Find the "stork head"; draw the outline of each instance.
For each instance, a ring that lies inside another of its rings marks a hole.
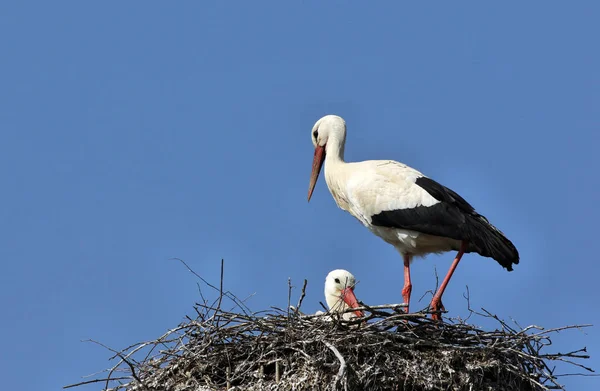
[[[358,308],[359,306],[358,302],[354,293],[354,288],[356,283],[355,278],[350,272],[342,269],[338,269],[330,272],[326,277],[324,293],[328,306],[332,312],[340,313],[350,308]],[[364,315],[362,311],[355,311],[354,314],[360,318]],[[346,313],[344,318],[353,317],[353,313]]]
[[[343,153],[343,149],[345,141],[346,127],[344,119],[335,115],[327,115],[318,120],[313,127],[311,131],[311,137],[315,149],[309,186],[308,197],[308,202],[310,200],[324,161],[328,145],[336,147],[339,152]]]

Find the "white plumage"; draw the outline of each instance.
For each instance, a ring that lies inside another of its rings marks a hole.
[[[337,269],[330,272],[327,276],[325,281],[324,294],[330,313],[341,315],[342,319],[349,320],[354,318],[363,316],[362,311],[344,312],[350,309],[359,307],[358,301],[354,293],[356,282],[355,278],[349,271],[342,269]],[[316,314],[323,314],[323,311],[317,311]],[[331,319],[328,315],[325,320]]]
[[[407,209],[423,206],[428,207],[441,203],[420,187],[415,184],[415,180],[424,175],[419,172],[403,164],[392,161],[371,161],[334,165],[334,170],[328,169],[329,163],[325,162],[325,178],[332,193],[336,192],[335,198],[342,198],[348,201],[337,205],[355,217],[365,226],[375,234],[396,247],[401,254],[409,253],[415,256],[422,256],[433,252],[437,253],[454,249],[458,250],[460,246],[460,241],[444,237],[428,235],[414,230],[383,227],[372,224],[372,217],[384,211]],[[332,178],[341,176],[345,179],[342,183],[335,181],[335,186],[329,185],[334,182]]]

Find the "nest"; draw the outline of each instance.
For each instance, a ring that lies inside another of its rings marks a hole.
[[[425,313],[405,314],[401,305],[364,306],[365,318],[348,321],[326,315],[305,315],[300,312],[306,281],[298,305],[285,310],[274,307],[265,312],[252,313],[241,300],[220,288],[218,300],[210,304],[205,301],[194,307],[196,315],[155,340],[134,345],[119,351],[110,349],[118,363],[100,377],[64,387],[69,388],[91,383],[101,383],[103,390],[118,391],[298,390],[537,390],[564,389],[557,381],[558,376],[548,365],[553,361],[567,362],[589,371],[594,371],[572,360],[588,358],[585,348],[568,353],[544,353],[553,332],[586,326],[569,326],[546,330],[537,326],[522,328],[510,325],[485,310],[475,315],[494,319],[499,326],[496,330],[486,331],[461,320],[444,319],[443,323],[431,321]],[[234,302],[234,309],[223,310],[225,302]]]

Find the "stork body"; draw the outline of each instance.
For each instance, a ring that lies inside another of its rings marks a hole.
[[[519,262],[519,255],[513,244],[483,216],[476,212],[474,208],[457,193],[427,177],[420,172],[404,164],[389,160],[375,160],[348,163],[344,161],[346,130],[345,122],[340,116],[328,115],[316,122],[311,134],[315,152],[308,196],[310,201],[323,162],[326,183],[337,205],[357,219],[372,232],[396,248],[403,258],[405,270],[405,283],[402,292],[405,303],[409,304],[412,287],[410,279],[410,265],[414,257],[454,250],[459,252],[447,275],[431,303],[432,310],[437,311],[442,308],[441,297],[463,253],[475,252],[483,256],[492,258],[509,271]],[[438,320],[440,315],[433,315]]]

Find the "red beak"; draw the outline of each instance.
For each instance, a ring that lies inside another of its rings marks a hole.
[[[325,146],[321,146],[317,145],[315,149],[310,180],[309,184],[308,197],[308,201],[310,201],[311,197],[319,175],[321,170],[322,165],[325,157]]]
[[[341,296],[345,303],[351,308],[358,308],[360,307],[357,300],[355,294],[354,296],[353,288],[348,287],[343,290],[342,291]],[[354,311],[355,314],[359,317],[363,317],[364,315],[362,311]]]

